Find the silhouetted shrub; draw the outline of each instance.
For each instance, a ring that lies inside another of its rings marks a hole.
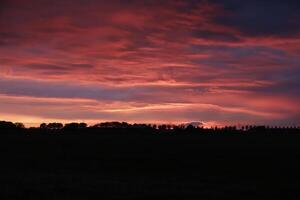
[[[63,128],[63,124],[61,123],[50,123],[47,125],[47,129],[58,130],[58,129],[62,129]]]
[[[128,123],[124,122],[102,122],[104,123],[100,123],[93,126],[95,128],[128,128],[131,126]]]
[[[23,123],[17,122],[15,124],[16,128],[23,129],[25,129],[25,125]]]
[[[81,129],[87,128],[87,124],[85,123],[68,123],[70,124],[65,124],[64,129],[68,130],[72,130]]]
[[[47,124],[45,123],[43,123],[40,125],[40,129],[46,129],[47,128]]]
[[[17,125],[11,122],[4,121],[0,121],[0,129],[4,129],[7,130],[12,129],[16,129],[17,127],[15,126]]]

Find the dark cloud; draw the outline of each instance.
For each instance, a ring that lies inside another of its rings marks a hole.
[[[300,2],[296,0],[253,0],[249,1],[229,0],[225,1],[213,0],[215,2],[223,6],[227,13],[226,15],[220,16],[216,18],[216,22],[220,24],[230,26],[236,28],[241,31],[243,35],[254,36],[278,36],[282,37],[293,36],[298,36],[300,32]]]
[[[95,67],[93,65],[89,64],[64,64],[66,63],[59,65],[54,64],[36,63],[32,63],[28,64],[22,65],[18,67],[13,68],[17,71],[29,71],[33,72],[36,71],[37,73],[53,75],[63,75],[68,73],[71,74],[76,72],[77,71],[91,70]]]
[[[242,40],[241,38],[235,35],[228,33],[216,32],[204,30],[199,30],[194,32],[194,37],[208,40],[217,41],[234,42],[241,42]]]
[[[0,46],[12,46],[19,45],[27,41],[28,40],[32,39],[28,34],[19,32],[14,32],[12,31],[8,32],[3,31],[2,33],[0,28]]]
[[[65,71],[66,69],[66,67],[55,65],[49,64],[35,63],[31,63],[33,64],[28,64],[22,67],[24,67],[28,69],[35,70],[50,71]]]
[[[119,90],[115,90],[113,89],[88,86],[73,84],[54,82],[47,82],[30,80],[14,79],[9,79],[1,78],[0,81],[1,88],[0,91],[2,94],[22,96],[42,97],[57,98],[82,98],[104,100],[117,100],[124,99],[128,97],[128,93],[123,93]]]
[[[90,69],[94,67],[93,65],[89,64],[70,64],[68,65],[72,68],[79,69]]]

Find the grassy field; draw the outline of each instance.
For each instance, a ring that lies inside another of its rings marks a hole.
[[[300,199],[300,135],[287,134],[237,135],[232,134],[220,135],[184,134],[173,135],[163,134],[107,132],[95,134],[87,133],[32,133],[14,133],[2,131],[0,135],[0,199],[68,199],[72,200],[81,199],[152,199],[156,198],[207,199]]]

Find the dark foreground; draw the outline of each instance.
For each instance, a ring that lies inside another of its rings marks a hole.
[[[210,135],[192,134],[178,134],[178,135],[139,133],[106,132],[97,134],[85,133],[31,133],[12,133],[2,131],[0,135],[0,199],[47,199],[62,199],[66,200],[87,199],[154,199],[158,198],[171,199],[175,198],[188,199],[273,199],[300,199],[300,134],[249,134],[245,135],[235,134],[214,134]]]

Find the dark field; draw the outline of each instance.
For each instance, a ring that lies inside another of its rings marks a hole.
[[[2,131],[0,135],[0,156],[1,160],[0,169],[0,199],[68,199],[72,200],[81,199],[149,199],[163,198],[168,199],[178,198],[185,199],[264,199],[300,199],[300,134],[249,134],[245,135],[237,134],[213,134],[209,135],[195,134],[182,134],[172,135],[168,134],[140,133],[136,130],[131,133],[125,133],[121,130],[117,131],[99,131],[99,133],[78,132],[54,133],[31,133],[27,130],[22,130],[21,133],[12,133],[8,131]]]

